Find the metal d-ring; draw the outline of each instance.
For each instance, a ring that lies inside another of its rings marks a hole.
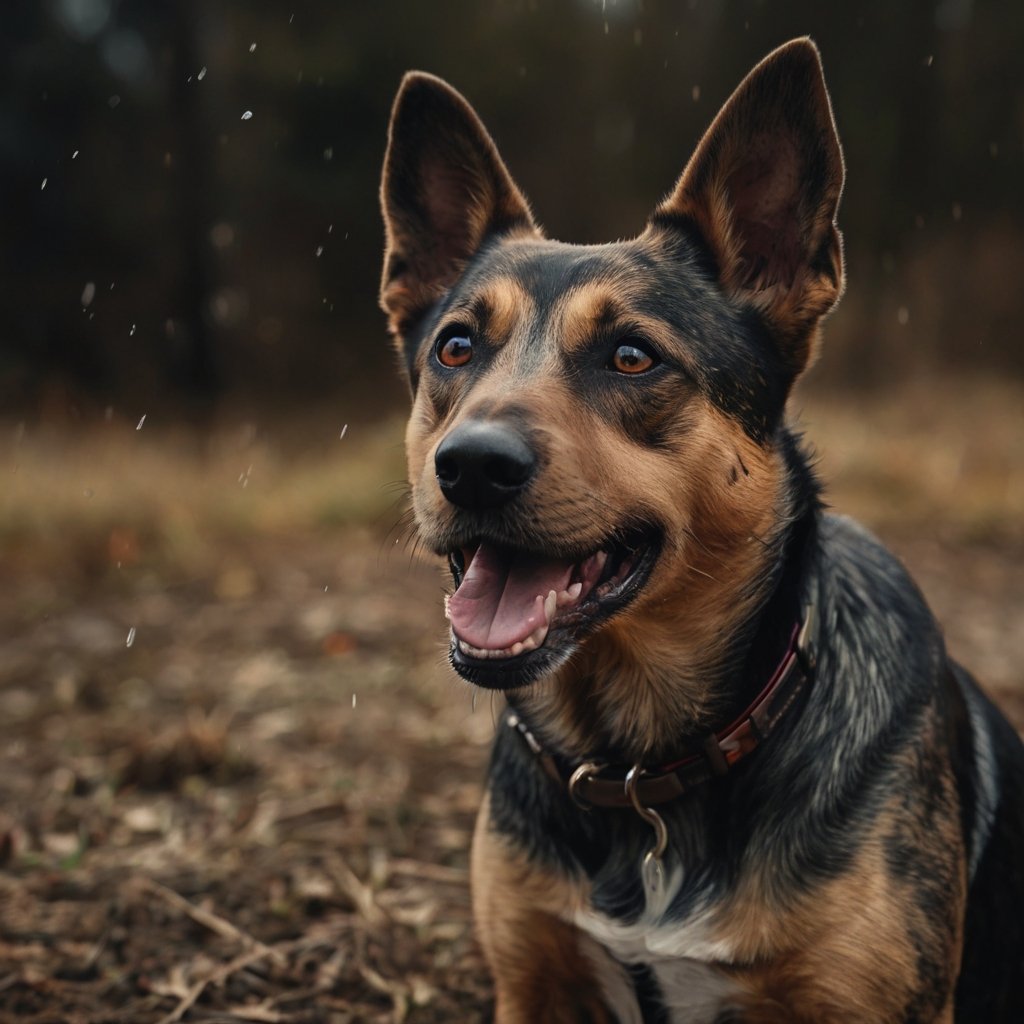
[[[627,773],[625,777],[625,793],[637,814],[652,827],[655,833],[655,845],[649,852],[647,856],[652,858],[659,862],[668,846],[668,832],[664,821],[657,812],[641,803],[637,790],[637,786],[640,778],[644,773],[643,767],[639,764],[635,764]]]
[[[579,793],[579,786],[601,771],[603,766],[596,762],[584,762],[574,770],[568,782],[568,792],[574,803],[584,811],[592,810],[592,804]]]

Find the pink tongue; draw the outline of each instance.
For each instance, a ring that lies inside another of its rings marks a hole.
[[[474,554],[459,587],[449,601],[448,612],[454,632],[458,638],[475,647],[490,650],[506,649],[524,640],[545,621],[544,600],[551,590],[559,592],[568,587],[573,567],[572,563],[534,558],[506,552],[484,542]]]

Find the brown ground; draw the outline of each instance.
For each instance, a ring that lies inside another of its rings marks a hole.
[[[4,587],[0,593],[0,1020],[45,1022],[188,1021],[474,1022],[489,1019],[489,988],[468,926],[467,849],[496,705],[451,678],[442,662],[439,575],[386,533],[388,494],[367,503],[353,492],[401,474],[393,429],[382,449],[357,441],[360,453],[329,467],[322,453],[298,461],[248,437],[196,458],[170,442],[135,450],[134,423],[112,436],[65,450],[51,438],[21,438],[8,449],[9,488],[0,505]],[[808,416],[837,486],[836,502],[873,522],[907,561],[946,625],[950,646],[989,686],[1017,723],[1024,727],[1024,465],[1017,395],[995,410],[988,394],[952,441],[919,416],[885,447],[858,408],[818,409]]]

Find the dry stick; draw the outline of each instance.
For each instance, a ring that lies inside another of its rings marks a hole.
[[[266,945],[225,919],[190,902],[171,889],[154,880],[142,877],[138,880],[141,885],[203,926],[224,937],[238,942],[242,945],[261,952],[262,956],[270,956],[279,965],[286,963],[279,951]]]
[[[464,868],[451,867],[405,858],[395,858],[387,861],[387,867],[392,874],[409,876],[442,883],[463,886],[468,882],[469,876],[468,870]]]
[[[236,972],[269,955],[274,955],[278,952],[263,945],[261,949],[252,949],[229,962],[193,984],[185,994],[180,997],[178,1005],[160,1020],[157,1024],[176,1024],[195,1003],[209,985],[222,982]]]

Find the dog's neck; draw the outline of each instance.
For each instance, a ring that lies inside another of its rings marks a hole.
[[[683,745],[729,723],[764,686],[782,655],[800,615],[799,584],[818,513],[814,480],[804,468],[793,464],[787,504],[773,512],[774,521],[756,537],[727,550],[703,551],[707,566],[694,556],[677,590],[685,599],[641,609],[642,614],[625,616],[588,641],[572,660],[547,679],[511,695],[510,702],[549,748],[570,759],[600,758],[611,761],[654,763],[672,759]]]

